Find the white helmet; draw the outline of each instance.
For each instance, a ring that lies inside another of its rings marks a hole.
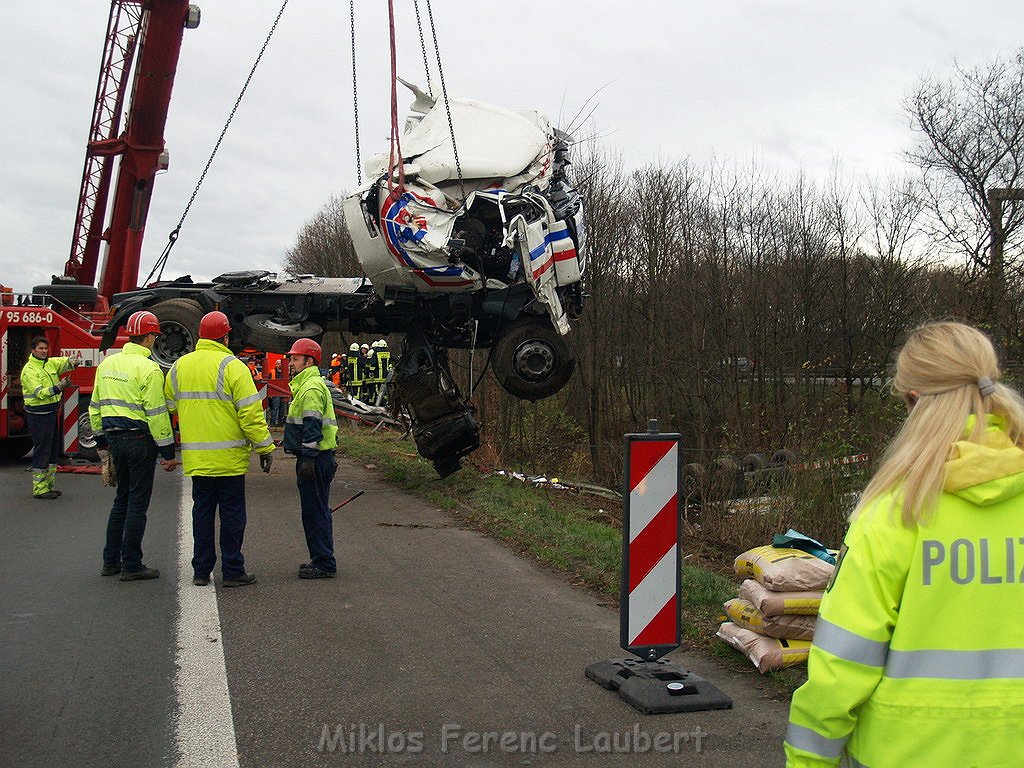
[[[360,348],[359,344],[356,342],[354,342],[350,344],[349,351],[354,352],[358,352]]]

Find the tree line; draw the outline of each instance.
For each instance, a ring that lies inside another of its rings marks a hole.
[[[863,452],[876,455],[899,420],[899,407],[885,390],[894,354],[908,329],[929,319],[956,318],[984,327],[1002,350],[1009,375],[1020,374],[1024,351],[1021,316],[1024,259],[1019,236],[1024,204],[1014,196],[1024,162],[1024,62],[1020,55],[918,81],[903,102],[913,130],[905,174],[882,179],[848,179],[838,165],[824,180],[755,163],[674,161],[627,170],[613,152],[591,143],[572,166],[586,206],[586,307],[573,332],[578,368],[566,390],[544,402],[526,403],[510,398],[486,376],[474,395],[484,427],[484,459],[526,470],[575,476],[615,486],[622,477],[622,434],[645,429],[648,418],[657,418],[662,430],[682,433],[687,462],[708,464],[718,457],[789,449],[811,459]],[[289,270],[324,274],[355,274],[336,198],[304,229],[285,261]],[[468,372],[465,354],[453,361]],[[1004,191],[993,206],[993,188]],[[486,354],[477,353],[476,371]]]

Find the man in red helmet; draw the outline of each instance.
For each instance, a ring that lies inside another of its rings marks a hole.
[[[139,311],[129,317],[125,328],[129,339],[120,352],[103,358],[96,370],[94,390],[89,405],[90,422],[98,443],[109,447],[117,478],[115,496],[109,517],[101,575],[108,576],[119,574],[122,581],[156,579],[160,572],[143,564],[141,547],[153,485],[156,461],[159,453],[165,471],[172,471],[177,465],[172,428],[163,394],[164,378],[159,365],[150,359],[152,348],[160,332],[159,322],[153,312]]]
[[[264,472],[270,471],[274,446],[263,411],[261,399],[247,366],[234,356],[227,346],[231,326],[225,313],[214,311],[202,317],[196,349],[175,361],[167,376],[164,391],[168,404],[178,417],[184,473],[192,479],[194,555],[192,561],[195,586],[207,586],[216,562],[215,519],[219,508],[221,563],[224,587],[238,587],[255,583],[255,574],[247,573],[241,550],[246,523],[245,478],[253,449],[260,455],[260,465]]]
[[[321,345],[310,339],[297,339],[289,351],[291,400],[286,421],[283,446],[286,452],[297,455],[296,474],[301,506],[301,517],[311,562],[301,565],[298,574],[300,579],[333,578],[337,569],[333,548],[333,523],[329,500],[329,489],[337,468],[333,453],[336,444],[337,423],[330,392],[318,369],[322,356]]]

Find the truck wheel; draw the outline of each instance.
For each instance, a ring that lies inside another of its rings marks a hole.
[[[503,332],[493,347],[492,356],[493,371],[500,385],[513,396],[534,401],[548,397],[558,392],[568,382],[576,363],[574,348],[546,321],[538,318],[520,318],[509,325]]]
[[[31,290],[34,295],[47,297],[47,304],[60,303],[68,305],[91,304],[96,303],[98,291],[96,287],[91,285],[65,284],[53,284],[36,286]]]
[[[154,345],[151,358],[166,370],[179,358],[195,349],[196,342],[199,338],[199,325],[203,312],[199,303],[194,300],[177,298],[167,300],[155,305],[152,310],[160,322],[161,332]]]
[[[78,435],[79,449],[76,455],[76,458],[92,461],[99,461],[99,455],[97,449],[97,442],[94,436],[88,411],[89,399],[83,398],[80,402],[80,415],[78,421]]]
[[[751,473],[755,472],[765,467],[768,462],[765,454],[761,453],[753,453],[745,456],[740,463],[740,467],[744,472]]]
[[[271,314],[257,314],[244,317],[243,340],[246,345],[265,352],[286,354],[294,341],[300,338],[309,338],[317,340],[323,335],[323,328],[318,324],[308,321],[297,323],[280,323],[274,320]]]

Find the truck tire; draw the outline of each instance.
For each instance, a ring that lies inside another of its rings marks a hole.
[[[167,300],[155,305],[151,309],[161,323],[161,333],[154,345],[151,358],[166,370],[180,357],[194,350],[199,336],[199,325],[203,312],[199,303],[191,299],[176,298]]]
[[[242,341],[247,345],[263,352],[286,354],[296,339],[308,338],[319,340],[323,333],[323,327],[310,321],[298,323],[280,324],[273,320],[273,316],[268,314],[258,314],[244,317]]]
[[[547,320],[529,317],[517,319],[504,330],[494,345],[491,356],[494,373],[500,385],[511,394],[519,398],[534,401],[548,397],[556,393],[565,386],[574,371],[576,360],[574,348],[550,324]]]
[[[32,290],[33,294],[47,297],[47,304],[61,303],[67,305],[92,304],[96,302],[98,293],[97,288],[91,285],[65,284],[54,284],[35,286]]]
[[[707,473],[704,465],[697,463],[691,463],[685,465],[683,469],[683,486],[685,497],[698,499],[702,497],[706,489],[707,483]]]
[[[88,411],[89,402],[89,398],[82,398],[80,401],[80,415],[78,421],[78,435],[79,449],[75,456],[76,458],[91,461],[99,461],[99,454],[97,448],[97,442],[94,436]]]
[[[798,461],[798,456],[793,450],[787,449],[781,449],[773,453],[769,462],[771,466],[787,466],[794,464]]]
[[[762,453],[752,453],[747,455],[741,460],[740,465],[743,471],[747,473],[752,473],[762,469],[767,465],[768,461],[766,455]]]

